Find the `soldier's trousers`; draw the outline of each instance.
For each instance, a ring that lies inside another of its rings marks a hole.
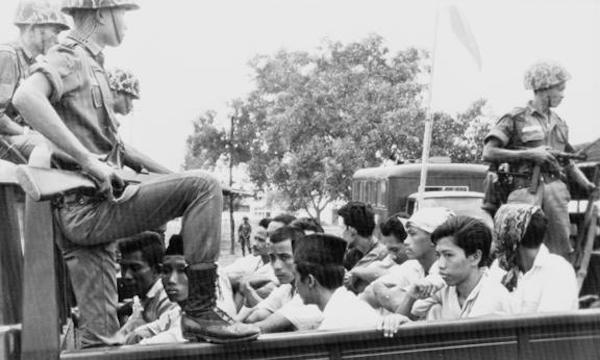
[[[517,189],[510,193],[507,202],[511,202],[526,203],[540,206],[544,212],[548,220],[548,225],[544,241],[550,252],[560,255],[568,259],[569,255],[573,250],[570,238],[570,223],[568,209],[568,204],[571,198],[566,184],[559,180],[556,180],[548,183],[540,182],[536,194],[530,194],[528,188]]]
[[[87,302],[96,302],[80,306],[82,320],[87,326],[81,343],[90,345],[99,340],[93,335],[111,336],[118,328],[118,322],[115,324],[117,298],[115,261],[105,246],[118,239],[134,235],[140,232],[158,228],[170,220],[182,216],[182,234],[186,261],[190,264],[216,262],[219,254],[220,244],[222,204],[222,190],[217,180],[205,173],[198,171],[192,171],[179,174],[172,174],[158,177],[142,184],[128,186],[122,196],[114,202],[84,198],[64,205],[55,209],[55,217],[66,239],[63,245],[71,275],[71,280],[78,303]]]

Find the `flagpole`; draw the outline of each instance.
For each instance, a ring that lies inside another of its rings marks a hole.
[[[435,74],[436,53],[438,36],[440,9],[440,1],[438,0],[436,7],[436,12],[434,28],[434,32],[433,47],[431,53],[431,78],[428,91],[428,95],[426,112],[426,116],[421,163],[421,172],[420,183],[418,189],[418,199],[422,200],[425,191],[428,168],[430,150],[432,134],[433,120],[432,104],[434,84]]]

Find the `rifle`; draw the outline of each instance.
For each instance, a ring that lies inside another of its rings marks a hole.
[[[18,165],[16,171],[16,177],[19,184],[26,194],[36,201],[52,200],[58,197],[74,193],[95,194],[98,188],[97,184],[88,176],[80,172],[23,165]],[[148,180],[157,176],[157,174],[142,174],[132,173],[131,171],[117,170],[118,175],[123,179],[126,184],[138,184],[143,181]]]

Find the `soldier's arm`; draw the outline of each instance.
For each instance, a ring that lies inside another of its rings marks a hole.
[[[595,189],[595,184],[588,180],[581,170],[570,160],[568,164],[565,168],[567,172],[569,177],[576,182],[579,186],[588,191]]]
[[[18,71],[17,58],[15,54],[8,51],[0,51],[0,134],[9,135],[20,135],[24,133],[24,128],[16,123],[5,114],[6,108],[10,103],[18,81]]]
[[[483,156],[484,161],[491,162],[510,162],[524,160],[534,161],[539,164],[546,163],[556,163],[556,160],[547,147],[543,146],[525,149],[508,149],[504,148],[500,140],[492,136],[484,145]]]
[[[150,172],[162,174],[169,174],[174,172],[162,165],[140,151],[131,146],[126,144],[125,147],[125,156],[124,161],[126,165],[139,172],[140,167],[144,168]]]

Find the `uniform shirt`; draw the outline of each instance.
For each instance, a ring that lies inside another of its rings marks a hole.
[[[380,316],[372,307],[342,286],[333,293],[323,310],[323,320],[317,330],[341,330],[355,328],[376,329]]]
[[[468,318],[499,315],[506,315],[511,313],[511,302],[507,289],[493,278],[489,276],[487,269],[480,280],[467,297],[461,307],[459,304],[457,291],[455,286],[445,286],[432,296],[428,298],[416,301],[411,312],[414,317],[422,318],[426,316],[427,320],[455,320],[463,318]]]
[[[22,81],[29,76],[30,66],[36,61],[29,52],[18,42],[0,45],[0,117],[4,114],[21,125],[25,125],[22,119],[18,114],[16,110],[12,105],[12,99],[15,91]]]
[[[556,113],[550,110],[549,118],[539,112],[533,107],[530,101],[525,107],[519,108],[515,108],[512,112],[501,117],[487,135],[484,141],[487,142],[490,138],[495,138],[500,141],[502,146],[508,149],[516,149],[520,147],[535,147],[545,145],[559,151],[565,151],[568,143],[568,125]],[[513,165],[513,171],[518,171],[522,172],[529,171],[531,166],[530,162],[520,162]],[[551,169],[542,168],[542,171],[547,172]]]
[[[110,163],[118,167],[122,167],[122,143],[118,135],[115,116],[113,110],[113,100],[107,77],[103,67],[103,56],[100,47],[90,39],[83,36],[76,31],[72,31],[64,40],[49,50],[46,56],[42,56],[31,69],[32,73],[39,72],[45,75],[51,86],[51,93],[49,98],[59,116],[68,128],[89,151],[95,154],[106,156]]]
[[[533,313],[578,310],[578,289],[576,277],[573,267],[563,257],[550,253],[547,247],[542,244],[531,269],[524,274],[519,272],[516,287],[510,295],[514,313],[520,314],[525,313]],[[495,261],[492,265],[493,275],[498,282],[505,273]]]
[[[248,223],[243,223],[239,226],[238,231],[239,237],[246,240],[250,239],[251,231],[252,233],[252,228],[250,224]]]

